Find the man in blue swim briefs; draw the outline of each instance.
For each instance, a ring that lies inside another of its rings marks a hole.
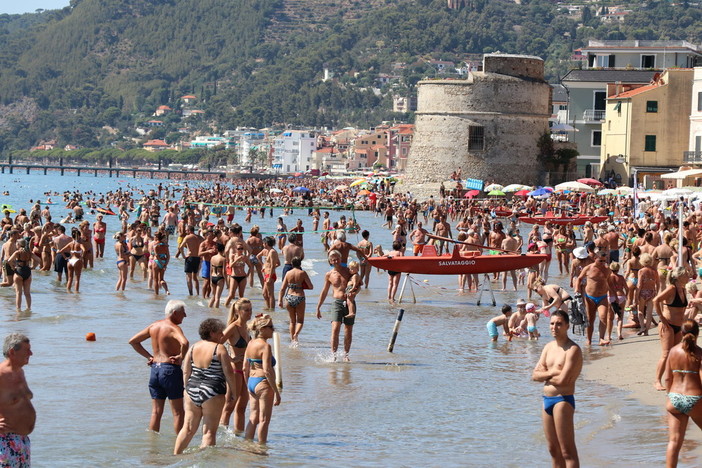
[[[152,411],[149,429],[156,432],[160,432],[160,424],[164,409],[166,398],[170,399],[175,432],[178,433],[182,427],[184,419],[183,392],[184,391],[183,374],[181,368],[182,361],[189,347],[189,343],[179,325],[186,316],[185,305],[182,301],[172,300],[167,303],[165,310],[165,318],[153,323],[130,339],[129,344],[141,355],[147,359],[147,363],[151,368],[149,384],[149,390],[152,400]],[[150,338],[154,354],[150,354],[141,343]]]
[[[550,316],[550,330],[554,340],[545,346],[532,375],[533,381],[544,382],[543,393],[543,424],[549,452],[553,460],[553,466],[575,468],[579,466],[579,460],[575,440],[573,419],[575,408],[575,383],[581,371],[583,362],[582,353],[580,347],[568,337],[569,319],[567,313],[561,310],[557,310]]]
[[[29,340],[26,336],[19,333],[12,333],[5,338],[3,346],[3,354],[5,359],[0,365],[0,467],[31,467],[29,434],[34,430],[36,419],[36,412],[31,402],[33,395],[27,384],[22,367],[27,364],[32,353]]]
[[[337,249],[329,250],[328,259],[333,268],[325,274],[324,283],[319,299],[316,311],[318,320],[322,318],[321,307],[325,300],[330,287],[332,288],[334,301],[332,304],[332,321],[331,348],[335,361],[339,342],[339,337],[342,321],[344,325],[344,361],[349,361],[349,355],[352,339],[353,326],[355,322],[355,317],[346,317],[349,313],[347,305],[346,289],[348,281],[341,266],[341,254]]]
[[[610,294],[615,295],[614,277],[609,267],[609,251],[597,248],[595,252],[595,261],[583,268],[576,282],[578,293],[582,294],[586,308],[586,312],[589,325],[587,329],[587,345],[591,345],[596,315],[599,316],[599,344],[603,346],[611,343],[605,338],[611,336],[613,315],[608,298]]]

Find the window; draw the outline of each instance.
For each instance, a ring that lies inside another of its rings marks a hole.
[[[702,92],[698,92],[697,97],[698,102],[697,106],[697,110],[700,111],[702,111]]]
[[[658,102],[656,101],[647,101],[646,106],[646,112],[649,113],[657,113],[658,109]]]
[[[656,151],[656,136],[654,135],[646,135],[645,138],[645,147],[644,151]]]
[[[641,55],[641,68],[654,68],[655,66],[655,55]]]
[[[595,110],[599,110],[604,111],[606,108],[606,92],[604,91],[595,91],[594,94],[594,103],[593,107]]]
[[[469,126],[469,151],[475,150],[480,151],[484,150],[484,127],[480,126]]]
[[[595,61],[595,66],[598,67],[605,68],[610,67],[614,67],[615,65],[615,56],[613,55],[597,55]]]
[[[695,151],[696,153],[702,151],[702,136],[695,136]]]
[[[591,146],[595,147],[596,145],[597,147],[601,146],[602,135],[602,131],[593,131],[592,133],[591,142]]]

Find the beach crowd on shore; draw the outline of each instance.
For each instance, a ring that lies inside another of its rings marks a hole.
[[[278,307],[287,309],[289,345],[298,346],[307,311],[305,290],[321,290],[315,313],[320,319],[327,296],[331,294],[331,350],[336,359],[349,362],[356,312],[355,294],[368,287],[372,268],[366,258],[378,255],[394,257],[420,255],[425,245],[433,244],[438,253],[482,251],[545,254],[545,261],[523,270],[483,275],[459,275],[456,289],[465,294],[475,294],[492,282],[496,288],[524,291],[524,298],[487,322],[489,339],[498,340],[500,328],[505,339],[539,339],[539,318],[546,317],[555,340],[546,347],[532,377],[544,383],[544,418],[548,444],[555,466],[578,466],[572,427],[575,385],[583,361],[579,346],[568,337],[568,324],[583,313],[586,345],[610,346],[614,341],[644,336],[657,325],[661,344],[661,357],[656,369],[650,370],[654,387],[668,393],[671,435],[668,451],[669,466],[675,466],[689,416],[702,422],[702,409],[688,397],[702,398],[699,370],[702,351],[695,345],[702,303],[696,280],[702,273],[702,212],[697,204],[678,200],[669,204],[644,198],[635,206],[632,197],[602,196],[586,193],[555,193],[543,199],[529,197],[469,199],[445,190],[423,201],[415,200],[410,188],[382,178],[361,187],[347,181],[306,178],[291,180],[161,184],[149,191],[130,186],[108,193],[79,192],[47,193],[24,208],[3,207],[2,286],[15,288],[17,309],[31,308],[32,270],[54,271],[68,292],[80,293],[81,274],[99,258],[115,259],[115,290],[124,292],[129,279],[140,278],[155,295],[171,294],[166,275],[173,258],[184,257],[184,281],[191,296],[202,296],[211,308],[228,308],[227,322],[208,318],[199,325],[200,341],[191,345],[179,327],[187,315],[183,301],[169,301],[163,318],[137,333],[129,342],[151,367],[150,389],[153,405],[149,429],[159,431],[166,400],[170,400],[176,437],[174,454],[184,451],[203,421],[202,446],[215,445],[218,425],[230,426],[237,433],[265,444],[274,405],[280,404],[271,339],[275,325],[269,312]],[[28,417],[31,396],[21,370],[31,355],[28,337],[12,336],[3,349],[9,376],[23,384],[23,419]],[[305,242],[322,242],[331,268],[316,285],[302,267]],[[0,388],[0,445],[25,444],[28,457],[30,425],[16,429]],[[392,234],[392,246],[373,245],[373,233],[358,224],[353,213],[357,210],[372,211]],[[276,232],[261,232],[255,221],[282,212],[290,216],[277,218]],[[401,274],[388,270],[388,303],[395,304]],[[578,226],[560,221],[578,215],[605,219]],[[262,294],[264,313],[253,313],[250,296]],[[551,218],[533,226],[520,221],[521,214]],[[552,261],[558,263],[559,281],[548,278]],[[347,242],[347,233],[361,233],[361,242]],[[338,350],[343,327],[343,352]],[[142,345],[150,339],[152,352]]]

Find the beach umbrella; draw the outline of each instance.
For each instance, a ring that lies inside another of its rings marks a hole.
[[[606,195],[612,195],[616,194],[616,191],[613,189],[604,189],[597,192],[597,195],[601,195],[599,196]]]
[[[616,194],[621,195],[625,195],[630,194],[634,191],[633,190],[631,187],[625,186],[621,186],[614,189],[614,190]]]
[[[596,187],[604,186],[603,185],[603,183],[595,179],[591,178],[580,178],[582,179],[577,179],[577,182],[591,186]]]
[[[371,192],[368,190],[362,189],[364,190],[360,190],[357,194],[357,196],[366,196],[370,194]]]
[[[293,192],[300,193],[305,193],[310,191],[308,188],[300,186],[293,188]]]
[[[545,186],[543,187],[539,187],[550,192],[553,192],[554,190],[554,188],[553,187]]]
[[[566,182],[556,185],[555,191],[563,191],[567,190],[577,192],[588,192],[592,193],[596,190],[592,187],[583,183],[575,181]]]
[[[531,187],[526,185],[520,184],[511,184],[507,186],[506,186],[501,190],[506,193],[515,192],[522,190],[531,190]]]
[[[274,188],[270,189],[270,192],[273,193],[281,193],[284,191],[282,190],[277,188]]]
[[[497,190],[498,191],[503,191],[501,190],[505,187],[504,186],[499,184],[493,183],[484,188],[484,191],[489,192]]]
[[[685,188],[671,188],[673,189],[668,189],[662,192],[663,195],[668,196],[675,196],[673,197],[681,196],[685,196],[689,195],[693,193],[693,191]]]
[[[476,196],[481,192],[478,190],[468,190],[464,195],[465,198],[471,198]]]
[[[529,194],[529,190],[527,189],[523,189],[513,193],[515,194],[513,195],[522,196],[526,196]]]
[[[346,185],[337,185],[334,190],[341,191],[348,189],[348,186]]]
[[[356,180],[350,184],[349,185],[350,187],[354,187],[368,182],[367,179],[358,179]]]
[[[546,197],[550,196],[552,192],[542,187],[535,190],[527,193],[527,195],[535,197]]]
[[[505,194],[505,193],[499,190],[492,190],[486,195],[491,196],[504,196]]]

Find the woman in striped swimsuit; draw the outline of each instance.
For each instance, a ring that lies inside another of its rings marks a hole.
[[[203,420],[203,433],[201,447],[214,446],[216,442],[216,433],[224,404],[227,384],[235,388],[234,374],[231,360],[223,345],[219,344],[222,339],[225,326],[219,319],[209,318],[201,323],[199,329],[201,340],[192,346],[188,351],[183,361],[183,372],[186,383],[185,410],[185,420],[182,428],[177,437],[174,449],[174,454],[180,454],[188,445],[199,427],[201,419]]]

